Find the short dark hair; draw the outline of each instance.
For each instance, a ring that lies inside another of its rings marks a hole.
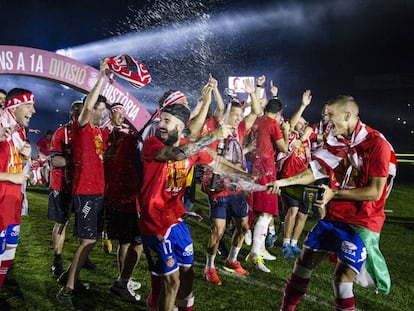
[[[281,101],[278,99],[274,98],[269,100],[264,109],[265,113],[266,112],[274,113],[281,112],[283,108],[282,105]]]
[[[0,89],[0,93],[5,94],[7,97],[7,91],[3,89]]]
[[[71,118],[77,114],[79,114],[82,109],[84,104],[83,101],[76,101],[71,104],[71,105],[69,113],[70,118]]]

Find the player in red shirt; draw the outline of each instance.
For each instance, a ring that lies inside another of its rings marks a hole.
[[[193,254],[193,246],[190,234],[186,225],[182,218],[187,213],[182,201],[188,172],[195,163],[211,164],[215,161],[206,151],[200,150],[217,139],[224,139],[230,132],[228,127],[224,126],[209,135],[204,136],[195,142],[188,142],[180,138],[190,115],[189,109],[183,104],[177,103],[166,106],[160,116],[158,135],[145,140],[143,146],[143,179],[140,196],[141,209],[140,228],[143,236],[144,248],[151,273],[156,274],[161,278],[162,289],[157,298],[158,293],[152,292],[152,296],[147,300],[155,310],[172,310],[175,302],[180,310],[191,310],[195,299],[192,292],[193,272],[192,268]]]
[[[231,219],[234,224],[235,230],[232,236],[232,245],[223,266],[225,270],[242,276],[246,276],[250,273],[243,268],[237,258],[243,243],[245,234],[248,229],[248,209],[246,197],[244,191],[238,189],[229,183],[229,177],[213,176],[213,169],[206,169],[202,181],[202,190],[208,194],[209,198],[211,226],[211,230],[206,249],[206,263],[204,273],[207,281],[218,285],[222,284],[215,267],[215,258],[219,247],[219,243],[225,232],[227,219]],[[242,147],[243,139],[252,126],[260,112],[260,106],[256,97],[254,85],[249,81],[247,81],[244,89],[250,94],[252,101],[252,110],[242,121],[243,107],[238,99],[232,99],[229,104],[230,108],[229,115],[225,117],[224,123],[230,125],[232,129],[232,134],[223,143],[222,147],[223,151],[221,156],[225,159],[238,166],[242,171],[246,172],[246,161]],[[216,129],[216,124],[212,118],[206,122],[204,129],[208,133]],[[218,151],[218,143],[216,142],[209,147],[214,151]],[[215,179],[215,186],[211,184],[214,177]]]
[[[111,106],[109,115],[110,123],[108,130],[107,148],[104,155],[105,189],[104,202],[106,227],[106,231],[110,240],[119,240],[117,254],[119,274],[118,278],[111,285],[110,290],[125,300],[133,302],[139,301],[141,297],[134,291],[141,287],[141,284],[130,279],[133,271],[138,263],[143,251],[141,236],[138,225],[139,205],[138,201],[139,183],[136,163],[139,159],[137,146],[138,138],[137,132],[131,129],[124,123],[125,119],[125,111],[122,104],[116,103]]]
[[[323,199],[316,202],[323,218],[317,224],[308,235],[301,254],[294,267],[285,289],[281,310],[294,310],[300,299],[304,296],[314,267],[324,258],[330,254],[336,254],[338,259],[334,272],[333,283],[335,298],[335,310],[355,310],[355,302],[353,291],[353,281],[365,286],[372,286],[386,293],[390,291],[390,279],[385,261],[379,249],[379,237],[385,218],[384,207],[389,189],[387,179],[395,174],[396,166],[396,159],[391,146],[379,132],[362,123],[359,117],[359,107],[353,97],[341,95],[327,102],[327,111],[333,127],[325,139],[323,148],[316,152],[309,168],[297,175],[267,184],[273,187],[271,192],[277,192],[280,187],[296,184],[308,184],[317,179],[329,176],[330,186],[322,185],[325,191]],[[326,202],[330,202],[329,209],[325,209]],[[362,276],[367,277],[362,282]],[[360,273],[363,269],[366,273]]]
[[[71,202],[72,194],[73,168],[72,141],[72,125],[77,119],[83,107],[83,103],[74,101],[71,106],[69,114],[70,121],[56,130],[52,137],[50,147],[51,162],[50,181],[49,187],[51,191],[49,194],[48,209],[48,219],[55,221],[52,232],[52,238],[54,254],[54,260],[51,268],[54,275],[58,277],[64,272],[61,256],[65,238],[67,223],[72,213],[72,206]]]
[[[8,92],[6,99],[3,112],[0,119],[1,124],[0,127],[0,288],[2,287],[8,271],[14,260],[19,237],[23,195],[22,194],[22,184],[26,183],[29,175],[23,172],[24,163],[29,160],[31,153],[31,148],[27,140],[25,128],[28,128],[31,117],[36,112],[34,106],[35,100],[33,94],[28,90],[16,88]]]
[[[282,133],[280,124],[282,120],[282,102],[277,98],[278,88],[271,83],[271,90],[273,98],[268,101],[264,109],[264,116],[257,119],[253,127],[254,133],[252,134],[256,138],[256,148],[253,152],[252,174],[258,178],[257,183],[264,184],[276,178],[275,155],[277,151],[287,151],[288,132],[289,130],[288,123],[283,123],[283,133]],[[257,217],[254,225],[252,246],[249,254],[246,258],[246,261],[257,269],[264,272],[268,273],[271,271],[265,266],[263,254],[265,254],[265,240],[269,225],[272,221],[274,216],[278,216],[278,203],[277,196],[273,194],[269,194],[265,191],[260,192],[253,192],[250,196],[251,207]]]
[[[106,98],[99,95],[101,89],[106,75],[105,71],[109,68],[106,59],[101,61],[100,66],[100,75],[95,85],[86,98],[81,112],[78,118],[72,125],[72,147],[74,163],[74,168],[73,187],[72,191],[75,214],[75,220],[74,235],[79,238],[79,245],[74,254],[72,262],[67,272],[62,275],[59,279],[63,282],[63,275],[67,277],[66,285],[62,287],[57,296],[59,302],[69,308],[74,309],[73,300],[73,294],[80,270],[84,264],[90,252],[94,246],[101,231],[102,221],[104,185],[103,152],[103,142],[101,132],[99,128],[100,122],[106,109]]]

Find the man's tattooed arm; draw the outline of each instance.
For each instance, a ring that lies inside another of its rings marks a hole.
[[[196,141],[187,143],[178,147],[166,146],[159,150],[154,160],[161,161],[168,161],[166,160],[179,161],[185,159],[194,155],[201,151],[202,149],[210,144],[217,139],[213,133],[211,133],[202,137]]]

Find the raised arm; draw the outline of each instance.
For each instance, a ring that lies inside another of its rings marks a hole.
[[[216,84],[213,84],[213,95],[215,99],[216,105],[216,109],[214,115],[215,119],[218,124],[221,123],[222,120],[224,116],[225,108],[225,104],[223,99],[218,89],[218,83],[214,83]]]
[[[261,114],[262,110],[259,102],[256,97],[255,88],[252,81],[246,80],[245,82],[244,80],[245,88],[246,92],[249,93],[251,100],[251,112],[245,118],[246,130],[250,129],[253,125],[257,117]]]
[[[292,130],[296,125],[296,124],[302,115],[307,106],[311,103],[312,96],[310,90],[306,90],[303,94],[301,104],[298,109],[292,116],[290,120],[290,125]]]
[[[202,104],[198,113],[190,122],[189,128],[191,132],[190,137],[192,139],[196,139],[200,134],[201,129],[205,121],[211,104],[212,96],[212,91],[215,85],[217,88],[217,81],[210,74],[208,83],[203,87],[202,92]]]
[[[91,90],[87,96],[83,107],[81,112],[78,118],[79,123],[81,127],[85,126],[91,119],[93,112],[94,106],[98,99],[100,91],[104,81],[105,77],[105,73],[109,68],[107,63],[107,59],[103,59],[100,63],[100,75],[95,85]]]

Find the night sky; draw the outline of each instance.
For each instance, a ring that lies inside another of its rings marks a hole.
[[[167,89],[179,89],[184,91],[190,99],[190,103],[194,103],[210,72],[218,79],[221,91],[227,86],[227,76],[256,76],[264,74],[267,78],[267,87],[271,79],[279,88],[279,95],[285,106],[286,118],[295,110],[305,89],[312,89],[313,102],[304,115],[311,123],[317,121],[323,102],[339,94],[352,94],[360,104],[361,120],[384,133],[398,152],[414,152],[414,49],[413,45],[414,1],[365,0],[299,1],[131,1],[124,0],[102,1],[34,1],[1,1],[0,8],[4,16],[0,32],[1,44],[26,46],[52,51],[70,48],[74,51],[89,43],[100,42],[85,55],[73,54],[74,58],[97,68],[100,58],[126,52],[144,63],[152,75],[152,83],[139,91],[128,89],[152,113],[158,99]],[[2,75],[0,79],[0,88],[10,89],[17,86],[31,89],[37,97],[37,114],[32,118],[31,127],[40,129],[55,128],[67,120],[68,106],[74,100],[84,95],[51,82],[33,78]],[[143,39],[162,34],[167,36],[152,41]],[[32,135],[31,140],[39,139]],[[177,31],[169,36],[171,30]]]

